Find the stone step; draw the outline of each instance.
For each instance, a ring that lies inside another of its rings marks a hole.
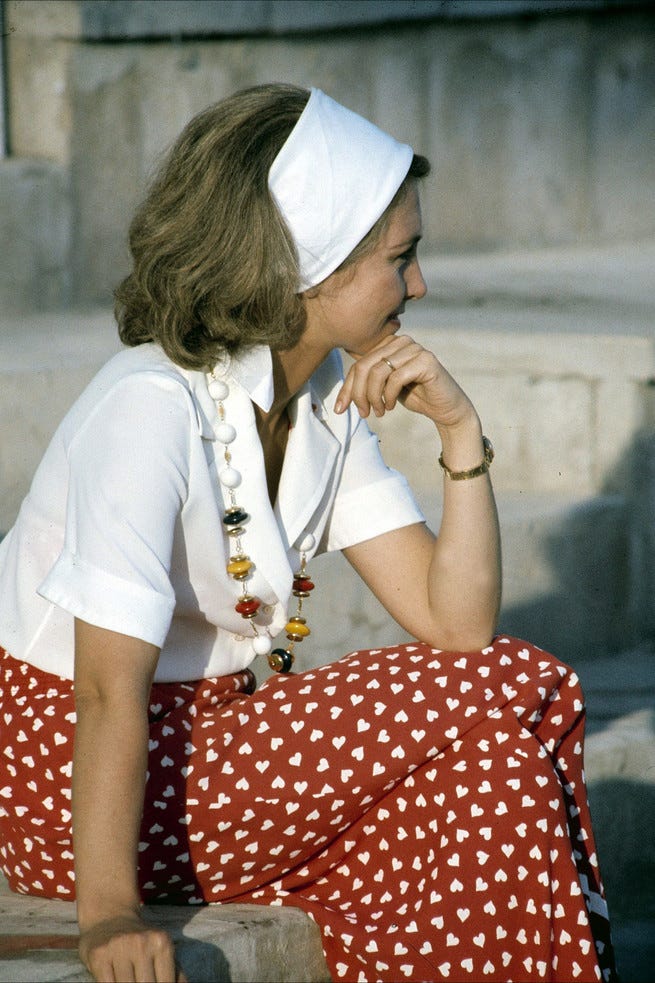
[[[595,735],[599,733],[614,734],[624,733],[619,726],[628,721],[631,728],[633,722],[638,730],[645,724],[644,731],[648,734],[648,713],[652,713],[655,708],[655,640],[645,640],[628,650],[602,657],[590,650],[583,659],[578,660],[575,667],[582,682],[587,701],[587,734]],[[645,762],[626,761],[619,767],[605,766],[608,772],[655,782],[655,760],[647,768]],[[595,779],[602,778],[604,773],[594,766],[592,774]],[[655,748],[655,725],[651,742]]]
[[[535,330],[532,312],[518,309],[495,312],[504,324],[495,323],[493,310],[475,319],[470,308],[462,308],[450,315],[434,304],[408,309],[403,318],[404,329],[426,347],[432,350],[473,400],[485,430],[495,446],[494,479],[495,487],[518,492],[544,492],[550,494],[583,494],[617,489],[633,483],[635,438],[653,421],[653,379],[655,375],[655,338],[649,335],[622,332],[620,315],[608,320],[604,312],[595,308],[595,331],[577,332],[575,312],[560,313],[549,329]],[[424,417],[394,412],[372,423],[389,455],[406,474],[425,463],[424,452],[434,443],[434,428]],[[511,312],[521,323],[507,324]]]
[[[151,906],[144,911],[146,919],[167,929],[175,942],[177,960],[189,981],[213,983],[261,981],[265,983],[323,983],[330,978],[322,951],[319,931],[316,925],[299,909],[236,904],[204,907]],[[10,893],[5,879],[0,874],[0,982],[5,983],[86,983],[92,979],[79,960],[76,949],[77,929],[74,905],[66,902],[25,897]]]
[[[602,244],[514,250],[510,248],[491,252],[430,254],[421,258],[421,266],[430,291],[421,303],[408,309],[410,318],[421,321],[421,309],[430,305],[440,327],[456,318],[459,326],[475,329],[488,319],[493,327],[509,331],[572,333],[604,334],[615,324],[621,334],[654,336],[655,284],[652,272],[655,261],[655,237],[633,240],[614,240]]]

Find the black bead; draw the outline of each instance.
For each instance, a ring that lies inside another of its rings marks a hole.
[[[275,648],[269,655],[268,660],[270,668],[279,673],[286,673],[290,672],[294,661],[294,657],[292,653],[287,650],[280,648]]]
[[[249,519],[249,514],[242,509],[238,508],[225,514],[222,521],[227,526],[234,526],[239,525]]]

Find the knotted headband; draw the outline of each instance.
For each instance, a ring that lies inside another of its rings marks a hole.
[[[369,231],[388,206],[408,173],[413,157],[413,148],[399,142],[362,117],[344,107],[316,88],[312,88],[309,100],[297,123],[270,168],[268,182],[270,191],[296,245],[300,269],[300,289],[304,290],[321,282],[337,268]]]

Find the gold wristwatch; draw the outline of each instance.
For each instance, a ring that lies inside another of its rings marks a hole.
[[[484,460],[476,467],[468,470],[456,472],[451,470],[445,463],[443,459],[443,452],[439,458],[439,463],[447,475],[452,480],[468,480],[479,476],[488,472],[491,464],[494,458],[494,450],[490,440],[485,436],[483,436]]]

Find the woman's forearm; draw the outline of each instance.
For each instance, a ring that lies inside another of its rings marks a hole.
[[[125,702],[85,696],[78,700],[73,776],[73,823],[78,919],[81,931],[92,925],[138,909],[140,902],[137,880],[138,841],[147,763],[148,729],[145,708]]]
[[[138,909],[140,901],[137,880],[138,839],[143,806],[148,750],[148,708],[150,691],[159,655],[156,647],[139,639],[107,630],[75,619],[75,693],[77,717],[74,753],[72,807],[78,917],[81,929]]]
[[[73,826],[78,917],[80,929],[80,957],[96,979],[153,979],[168,981],[176,979],[174,946],[167,934],[145,924],[139,915],[140,901],[137,872],[139,834],[143,809],[148,753],[148,712],[149,698],[160,650],[145,641],[103,629],[75,619],[75,687],[77,718],[73,768]]]
[[[456,483],[448,478],[440,479],[437,461],[438,451],[435,446],[434,467],[435,480],[445,481],[441,528],[435,537],[422,522],[399,528],[344,550],[345,555],[385,608],[403,629],[416,638],[437,648],[455,651],[476,650],[486,646],[495,634],[501,595],[500,539],[494,497],[488,474]],[[480,464],[483,454],[481,434],[478,448],[469,459],[452,467],[467,470]]]
[[[436,625],[448,626],[446,644],[459,649],[480,647],[490,640],[495,630],[500,606],[502,577],[500,534],[495,500],[489,474],[483,474],[470,479],[454,480],[444,471],[444,494],[441,526],[434,547],[428,578],[429,603]],[[440,429],[443,460],[452,472],[468,471],[482,463],[484,456],[481,425],[474,414],[468,422],[455,430]]]

